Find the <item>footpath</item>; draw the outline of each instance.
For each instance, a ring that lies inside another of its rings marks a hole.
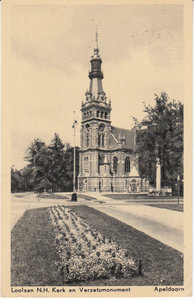
[[[167,209],[160,208],[143,205],[151,202],[142,201],[137,204],[133,204],[129,205],[125,200],[113,200],[100,194],[95,197],[99,200],[98,203],[93,202],[89,201],[88,205],[124,223],[137,229],[171,247],[181,252],[185,251],[184,250],[184,213]],[[92,193],[90,195],[92,198]],[[133,200],[137,202],[139,201]]]

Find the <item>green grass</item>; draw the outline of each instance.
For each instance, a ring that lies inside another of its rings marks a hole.
[[[144,204],[146,205],[154,207],[158,207],[159,208],[172,210],[182,212],[184,211],[184,207],[183,204]]]
[[[139,194],[121,194],[117,193],[119,194],[103,194],[103,196],[110,198],[114,200],[132,200],[136,199],[143,200],[141,199],[145,200],[149,199],[153,200],[153,199],[155,200],[156,199],[160,201],[162,200],[171,199],[176,199],[176,197],[171,196],[167,197],[166,195],[166,197],[162,196],[152,196],[144,194],[145,195]]]
[[[142,285],[140,286],[149,285],[183,285],[183,254],[171,248],[154,239],[130,226],[127,225],[92,208],[85,206],[75,207],[71,207],[76,213],[82,217],[99,232],[107,237],[111,237],[124,248],[137,260],[142,258],[144,276],[134,277],[127,280],[125,279],[119,280],[122,282],[111,280],[111,285]],[[102,283],[104,286],[104,281]]]
[[[131,256],[136,260],[141,259],[143,264],[143,276],[137,276],[126,279],[120,278],[118,279],[114,278],[78,283],[73,285],[100,285],[105,286],[118,285],[129,286],[137,285],[141,286],[148,285],[183,285],[183,257],[181,253],[157,241],[145,234],[127,225],[92,208],[85,206],[74,206],[70,208],[83,218],[89,224],[99,232],[107,237],[110,237],[118,243],[123,248],[127,249]],[[12,279],[11,284],[17,286],[58,286],[63,285],[61,277],[56,268],[55,261],[58,257],[54,244],[53,229],[49,221],[47,208],[27,210],[14,227],[12,231],[12,238],[11,242],[12,254]]]
[[[86,200],[90,200],[88,201],[92,200],[96,200],[96,198],[94,197],[82,194],[78,194],[77,196]]]
[[[48,194],[40,193],[42,194],[38,194],[37,197],[40,198],[55,199],[70,199],[68,197],[54,194]]]
[[[38,208],[40,209],[27,210],[15,225],[11,233],[11,286],[31,286],[62,285],[62,281],[54,263],[57,258],[57,254],[53,245],[54,239],[53,234],[53,229],[48,219],[47,208]]]

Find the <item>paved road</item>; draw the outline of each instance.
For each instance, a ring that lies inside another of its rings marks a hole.
[[[95,208],[106,214],[119,220],[143,232],[167,245],[171,246],[173,248],[183,252],[184,248],[183,229],[183,213],[171,210],[163,209],[141,205],[133,205],[125,206],[120,205],[112,206],[95,206]]]
[[[37,198],[37,194],[31,193],[18,193],[16,194],[12,194],[11,199],[11,229],[13,228],[16,223],[26,210],[30,209],[43,207],[47,207],[60,204],[66,204],[70,205],[72,204],[69,200],[57,199]],[[70,200],[70,195],[69,198]]]
[[[141,203],[128,205],[125,200],[112,200],[97,194],[96,200],[86,200],[80,197],[79,198],[79,202],[75,203],[70,201],[71,194],[64,194],[69,198],[68,200],[58,199],[50,199],[44,198],[38,199],[36,194],[30,193],[24,194],[12,194],[11,213],[12,228],[27,209],[42,207],[47,207],[58,204],[73,205],[87,205],[99,210],[129,225],[170,246],[182,252],[184,249],[183,229],[184,213],[166,209],[155,208],[157,207],[146,206]]]

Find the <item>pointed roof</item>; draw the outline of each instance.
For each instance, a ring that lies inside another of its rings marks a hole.
[[[111,149],[116,148],[116,149],[121,147],[122,144],[122,148],[129,149],[134,149],[135,145],[136,134],[134,130],[129,130],[121,128],[115,127],[116,126],[111,126],[111,138],[110,142],[111,146]]]

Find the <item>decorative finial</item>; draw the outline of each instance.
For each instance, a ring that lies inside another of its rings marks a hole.
[[[98,28],[96,23],[96,28],[95,41],[95,45],[96,43],[94,50],[94,56],[98,56],[99,51],[98,44]]]
[[[98,27],[96,23],[96,47],[98,50]]]

